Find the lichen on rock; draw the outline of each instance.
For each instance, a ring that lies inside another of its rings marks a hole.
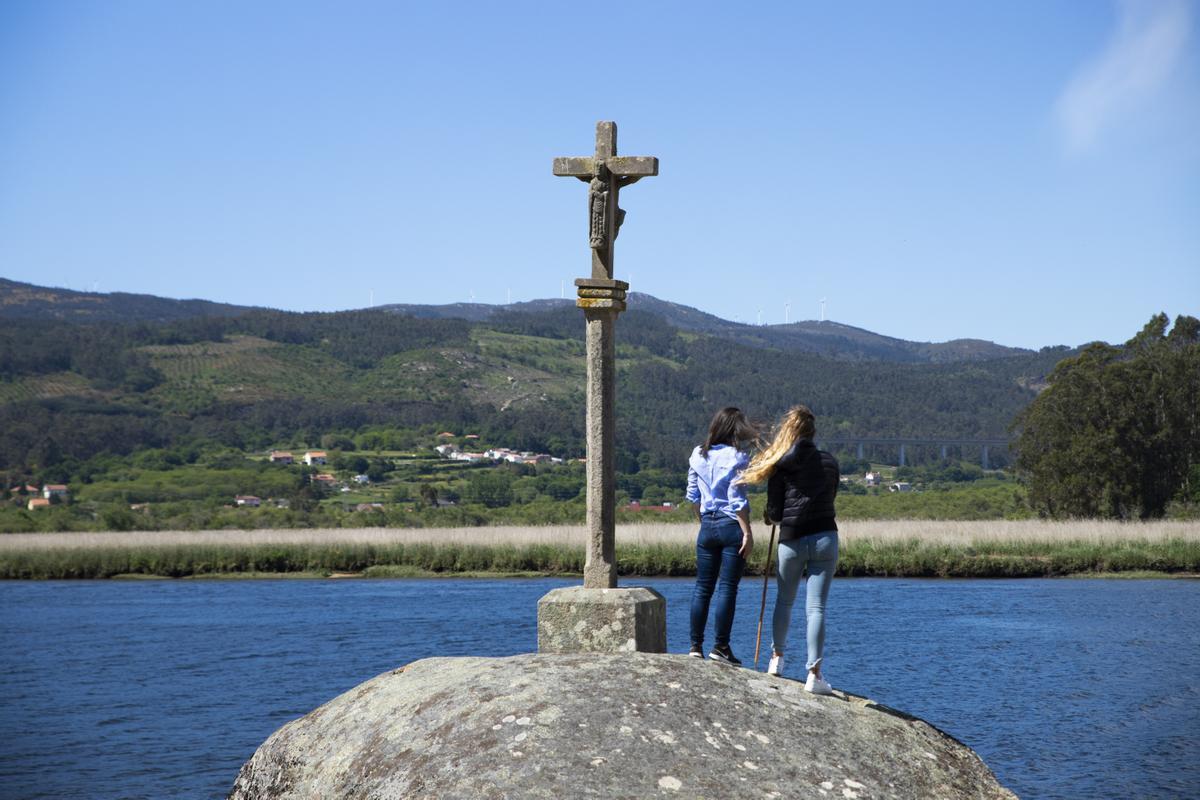
[[[804,692],[801,683],[677,655],[635,653],[619,655],[525,655],[508,658],[429,658],[376,677],[276,731],[241,769],[230,795],[234,800],[273,800],[286,798],[531,797],[670,797],[989,798],[1013,798],[972,750],[923,721],[848,694],[820,697]]]

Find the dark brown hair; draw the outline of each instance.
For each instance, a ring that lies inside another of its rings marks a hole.
[[[707,458],[709,449],[716,445],[727,445],[736,447],[741,443],[754,440],[757,436],[757,431],[747,420],[742,411],[736,407],[725,407],[717,412],[710,423],[708,435],[700,450],[702,457]]]

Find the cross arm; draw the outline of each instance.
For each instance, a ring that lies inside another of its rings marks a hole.
[[[590,179],[595,173],[595,159],[588,157],[555,157],[553,161],[553,175],[558,176],[569,176],[584,179]]]
[[[659,161],[657,157],[633,156],[615,156],[604,160],[611,173],[619,177],[628,177],[638,179],[645,177],[658,176]]]
[[[645,177],[658,176],[658,157],[614,156],[602,160],[610,173],[617,177],[639,179]],[[596,174],[597,159],[590,157],[558,157],[553,160],[553,175],[558,176],[570,176],[587,180]]]

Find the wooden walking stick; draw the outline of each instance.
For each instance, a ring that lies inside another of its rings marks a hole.
[[[755,670],[757,670],[759,661],[762,629],[770,570],[773,551],[773,546],[776,530],[776,526],[772,524],[768,547],[768,558],[764,572],[764,579],[761,604],[756,637],[755,660]]]

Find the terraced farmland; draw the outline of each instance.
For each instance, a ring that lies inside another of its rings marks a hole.
[[[343,397],[353,371],[336,360],[313,349],[282,344],[251,336],[231,336],[227,341],[177,345],[146,346],[140,349],[151,356],[154,365],[169,381],[156,392],[168,396],[193,396],[197,393],[210,393],[221,399],[236,399],[248,402],[296,394],[322,398]]]
[[[74,373],[62,372],[47,375],[24,378],[12,382],[0,381],[0,404],[70,396],[101,396],[103,393],[93,388],[87,379]]]

